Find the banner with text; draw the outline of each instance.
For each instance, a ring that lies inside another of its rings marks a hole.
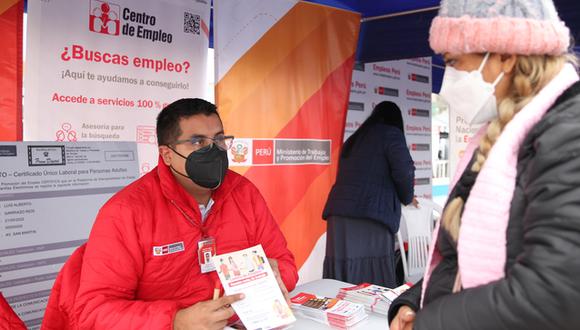
[[[17,141],[22,140],[22,49],[23,27],[23,16],[24,0],[3,0],[0,4],[0,47],[0,88],[1,92],[0,97],[0,141]]]
[[[432,199],[432,155],[431,92],[432,88],[431,65],[431,57],[372,63],[357,65],[353,73],[348,111],[344,139],[346,140],[364,121],[371,113],[375,105],[383,101],[391,101],[397,104],[401,110],[403,117],[406,140],[416,168],[415,175],[415,194],[419,197]]]
[[[478,132],[482,125],[471,125],[466,121],[449,106],[449,123],[450,121],[449,130],[449,167],[451,179],[453,179],[456,174],[455,172],[459,162],[464,155],[466,149],[473,136]],[[469,158],[472,155],[468,155]]]
[[[157,164],[157,151],[155,127],[156,114],[166,105],[183,97],[206,97],[206,68],[209,28],[210,0],[120,0],[110,1],[88,0],[53,0],[49,1],[28,1],[27,68],[25,78],[24,119],[24,139],[50,141],[137,141],[141,173],[147,172]]]
[[[326,231],[326,223],[320,218],[329,191],[335,179],[338,153],[342,141],[349,89],[360,23],[360,14],[314,4],[288,0],[250,0],[244,1],[214,0],[216,67],[216,101],[227,133],[237,137],[229,154],[231,168],[246,176],[259,188],[281,228],[296,259],[302,282],[320,278],[323,272],[309,272],[305,264],[315,245]],[[320,267],[323,259],[317,258],[313,265]]]
[[[132,142],[26,142],[14,143],[0,142],[0,157],[2,164],[0,177],[0,289],[10,305],[30,329],[39,329],[53,283],[61,267],[75,249],[86,241],[98,210],[113,194],[139,177],[136,144]]]

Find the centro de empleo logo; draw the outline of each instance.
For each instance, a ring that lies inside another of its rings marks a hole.
[[[120,31],[120,6],[112,3],[93,0],[90,3],[89,30],[93,32],[111,35],[119,35]]]
[[[149,40],[153,42],[160,42],[172,44],[173,35],[157,28],[156,25],[158,21],[156,17],[145,12],[139,12],[126,7],[122,9],[120,5],[108,1],[90,0],[89,25],[89,30],[97,33],[115,36],[122,35]]]

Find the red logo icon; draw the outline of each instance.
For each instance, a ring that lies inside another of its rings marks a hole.
[[[76,142],[77,140],[76,131],[72,129],[72,125],[69,123],[64,123],[61,125],[61,129],[56,132],[56,141],[62,142],[65,141],[72,142]]]
[[[89,26],[89,30],[93,32],[111,35],[119,35],[120,31],[120,6],[109,2],[95,0],[91,0],[90,7]]]
[[[151,169],[150,164],[147,162],[145,162],[141,164],[140,169],[140,176],[142,176],[148,173]]]
[[[273,164],[274,149],[273,146],[273,140],[254,140],[253,145],[253,164]]]
[[[145,126],[139,125],[136,129],[137,134],[136,143],[151,144],[157,144],[156,130],[154,126]]]

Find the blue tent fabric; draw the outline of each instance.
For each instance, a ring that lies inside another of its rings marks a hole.
[[[431,51],[428,42],[430,22],[437,13],[437,9],[432,8],[439,6],[441,0],[304,0],[310,2],[325,5],[361,13],[362,20],[356,59],[358,63],[374,62],[426,56],[433,56],[433,91],[438,92],[442,78],[444,65],[439,57]],[[565,21],[571,32],[573,40],[580,40],[580,0],[553,0],[556,6],[561,19]],[[210,25],[210,48],[213,48],[213,5],[212,7]],[[574,51],[580,55],[580,46],[575,46]],[[25,11],[27,7],[28,0],[25,0]],[[380,18],[385,15],[393,15],[395,16]]]
[[[361,13],[363,20],[356,60],[362,63],[433,55],[428,45],[428,33],[431,19],[436,13],[436,9],[429,12],[404,14],[409,12],[440,6],[440,0],[304,0],[310,2],[325,5]],[[556,6],[560,16],[571,30],[574,40],[580,40],[580,0],[554,0]],[[213,48],[213,5],[210,22],[210,47]],[[369,19],[391,14],[403,14],[402,16],[398,16],[365,21]],[[580,54],[580,46],[573,49]],[[25,0],[25,11],[29,0]]]
[[[361,30],[357,52],[357,61],[365,63],[427,56],[434,55],[428,43],[428,33],[431,22],[437,13],[437,10],[430,11],[364,22],[361,25]]]
[[[431,8],[439,6],[440,0],[307,0],[311,2],[358,12],[363,16],[356,58],[357,62],[362,63],[392,60],[428,56],[433,56],[432,62],[433,92],[439,92],[444,70],[444,64],[442,58],[432,52],[428,43],[430,22],[437,13],[437,9]],[[573,40],[580,40],[580,0],[553,0],[560,15],[570,29]],[[375,19],[380,16],[398,14],[402,15]],[[580,55],[580,45],[573,50]],[[431,9],[426,11],[414,12],[422,9]]]
[[[310,2],[321,4],[343,9],[354,11],[361,13],[363,19],[371,17],[375,17],[383,15],[405,12],[410,11],[427,8],[428,7],[439,6],[440,2],[439,0],[306,0]]]
[[[357,61],[365,63],[369,62],[408,58],[434,55],[428,44],[428,37],[430,22],[437,13],[437,9],[425,12],[413,13],[413,11],[438,7],[440,0],[307,0],[311,2],[359,12],[363,18],[357,55]],[[572,36],[577,41],[580,37],[580,0],[554,0],[555,4],[560,15],[572,32]],[[401,12],[401,16],[381,18],[374,20],[368,19]]]

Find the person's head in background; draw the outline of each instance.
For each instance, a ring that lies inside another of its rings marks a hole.
[[[352,147],[361,135],[364,132],[374,125],[379,124],[384,124],[398,128],[404,135],[404,125],[401,110],[394,102],[388,101],[383,101],[375,106],[371,114],[351,136],[347,140],[342,147],[341,157],[345,158],[349,156]]]
[[[371,123],[380,123],[396,127],[404,132],[404,127],[402,114],[400,108],[394,102],[388,101],[383,101],[376,105],[373,110],[370,116],[364,121]]]
[[[475,160],[471,168],[475,172],[479,172],[493,146],[510,120],[535,97],[562,69],[567,62],[575,63],[575,58],[569,53],[570,39],[569,30],[559,18],[552,0],[520,0],[508,1],[474,0],[443,0],[439,14],[433,21],[430,33],[430,45],[435,52],[443,55],[446,65],[446,69],[440,94],[449,104],[451,110],[459,114],[470,124],[489,124],[486,132],[480,143]],[[443,223],[454,237],[457,237],[463,203],[460,198],[455,198],[448,206],[443,217]]]

